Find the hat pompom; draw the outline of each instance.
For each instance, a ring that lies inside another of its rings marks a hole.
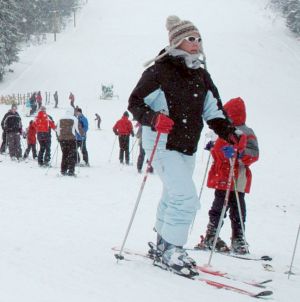
[[[169,32],[174,26],[176,24],[180,23],[181,21],[179,17],[175,15],[172,15],[168,17],[166,21],[166,27]]]

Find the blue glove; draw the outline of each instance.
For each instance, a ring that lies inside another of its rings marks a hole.
[[[214,144],[214,142],[213,141],[209,141],[206,145],[204,149],[205,150],[209,151],[213,148]]]
[[[235,151],[232,145],[228,145],[230,146],[226,146],[222,148],[222,150],[224,154],[225,157],[229,159],[229,158],[233,158],[235,154]]]

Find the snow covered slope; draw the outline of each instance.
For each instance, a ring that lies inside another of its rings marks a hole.
[[[71,90],[75,95],[75,105],[79,105],[91,123],[87,144],[92,168],[77,168],[78,178],[57,177],[61,155],[60,148],[56,159],[57,143],[54,138],[52,143],[53,167],[49,171],[38,168],[36,162],[20,163],[11,162],[8,156],[0,156],[0,185],[1,189],[0,218],[0,301],[10,302],[109,301],[189,301],[198,300],[249,301],[253,299],[238,294],[212,288],[204,284],[184,279],[153,267],[142,261],[116,263],[111,247],[121,244],[143,177],[136,172],[137,146],[132,151],[133,166],[120,167],[117,160],[118,152],[111,127],[126,109],[129,95],[143,71],[142,64],[154,56],[167,44],[166,17],[171,14],[193,21],[198,27],[203,37],[209,71],[218,87],[224,102],[232,97],[241,96],[246,101],[248,110],[248,124],[257,134],[261,151],[260,161],[253,166],[253,191],[247,198],[248,214],[246,228],[251,251],[258,255],[267,254],[272,256],[275,272],[265,272],[259,262],[242,261],[216,254],[212,262],[214,267],[248,279],[274,279],[269,289],[274,290],[274,301],[297,301],[300,296],[300,246],[297,251],[293,271],[298,274],[288,280],[285,274],[290,263],[300,216],[299,193],[299,160],[300,144],[298,132],[300,124],[299,108],[300,43],[289,36],[282,23],[266,9],[267,1],[249,0],[210,1],[198,0],[177,1],[89,0],[80,13],[76,29],[71,24],[66,31],[58,35],[58,42],[52,42],[50,35],[46,44],[24,50],[18,63],[13,66],[15,72],[7,76],[5,82],[0,84],[0,94],[24,93],[36,90],[59,92],[59,109],[53,109],[53,104],[47,106],[48,112],[57,120],[69,106],[68,95]],[[156,239],[152,229],[161,188],[159,178],[154,173],[148,179],[126,247],[147,251],[147,241]],[[205,230],[208,219],[207,213],[213,198],[213,190],[204,189],[202,207],[197,216],[188,244],[193,247]],[[194,179],[200,189],[207,156],[203,151],[205,131],[199,145],[198,159]],[[113,83],[120,100],[98,100],[102,83]],[[230,226],[227,218],[220,236],[228,243],[230,238]],[[102,131],[95,130],[94,115],[97,111],[102,117]],[[194,253],[199,264],[207,263],[209,255],[205,253]],[[21,105],[19,109],[25,126],[29,121]],[[0,104],[1,118],[9,107]]]

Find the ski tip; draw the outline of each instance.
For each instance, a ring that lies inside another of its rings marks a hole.
[[[259,283],[260,284],[264,284],[269,283],[273,281],[272,279],[268,279]]]
[[[261,257],[261,260],[268,261],[272,261],[272,258],[269,256],[265,255]]]
[[[268,291],[264,291],[260,292],[253,297],[259,298],[264,297],[266,297],[271,295],[274,293],[272,291],[266,290]]]
[[[124,256],[120,254],[114,254],[115,258],[118,260],[124,260]]]

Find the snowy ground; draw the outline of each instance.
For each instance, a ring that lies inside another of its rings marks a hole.
[[[59,109],[53,109],[53,103],[47,106],[48,112],[57,120],[69,106],[68,95],[71,90],[75,95],[75,100],[89,120],[88,147],[92,168],[77,168],[78,178],[57,178],[61,154],[58,148],[58,158],[53,156],[53,167],[49,171],[38,168],[36,162],[21,163],[11,162],[8,156],[0,156],[0,181],[1,192],[0,211],[0,302],[113,301],[192,301],[197,299],[215,301],[249,301],[253,299],[235,293],[215,289],[204,284],[190,281],[152,267],[142,260],[116,264],[111,247],[121,244],[143,177],[136,172],[137,149],[133,149],[132,156],[133,166],[121,167],[118,163],[117,147],[112,150],[115,137],[110,128],[126,109],[128,97],[143,69],[142,64],[157,54],[167,43],[167,33],[164,27],[166,16],[176,14],[197,24],[202,34],[208,59],[208,68],[220,92],[224,102],[232,97],[240,96],[245,99],[248,109],[248,125],[255,129],[262,150],[260,161],[253,166],[253,191],[247,198],[248,215],[247,222],[247,236],[252,253],[259,255],[267,254],[275,258],[272,262],[275,272],[264,272],[261,263],[242,261],[215,254],[212,263],[214,267],[248,279],[273,279],[270,289],[274,291],[274,301],[297,301],[300,297],[300,245],[296,253],[293,271],[298,274],[288,280],[284,272],[288,270],[291,259],[300,216],[299,193],[299,160],[300,144],[298,132],[299,126],[300,43],[288,34],[281,22],[265,9],[267,1],[249,0],[211,1],[197,0],[177,1],[90,0],[80,13],[76,28],[70,27],[59,35],[56,44],[49,35],[47,44],[25,49],[21,54],[20,62],[13,66],[14,73],[8,74],[4,82],[0,84],[0,94],[24,93],[36,90],[59,92]],[[126,247],[146,251],[146,242],[156,239],[152,229],[161,188],[159,178],[154,173],[148,179]],[[187,245],[192,246],[197,243],[199,235],[204,233],[207,222],[207,212],[213,199],[213,190],[204,189],[201,207]],[[206,129],[199,144],[198,160],[194,178],[200,190],[207,154],[202,151]],[[119,99],[111,101],[99,100],[101,83],[114,83]],[[102,131],[97,131],[93,119],[96,112],[102,116]],[[229,243],[230,229],[227,220],[220,236]],[[194,253],[199,264],[207,263],[209,254],[205,253]],[[24,109],[20,105],[19,110],[26,127],[30,119],[24,116]],[[0,104],[0,117],[10,108]],[[57,143],[53,136],[52,155],[56,151]]]

